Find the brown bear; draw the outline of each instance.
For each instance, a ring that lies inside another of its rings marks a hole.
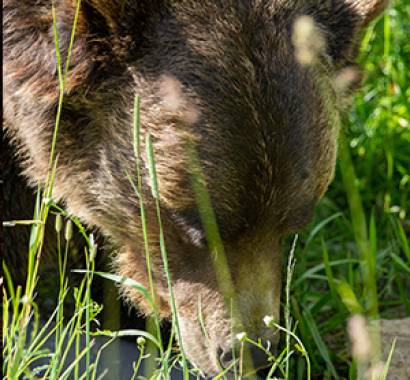
[[[58,160],[54,196],[66,203],[69,211],[91,226],[96,226],[120,248],[115,259],[118,272],[148,286],[139,203],[126,173],[135,173],[133,128],[134,97],[141,97],[141,134],[150,134],[156,159],[160,204],[174,292],[181,326],[183,346],[192,362],[207,374],[217,373],[220,364],[230,366],[236,332],[246,331],[250,337],[274,342],[272,331],[264,328],[263,317],[267,315],[278,317],[281,291],[281,238],[305,225],[332,178],[335,164],[340,109],[347,91],[340,83],[354,63],[360,31],[387,5],[385,0],[104,0],[82,0],[65,91],[57,148]],[[45,184],[59,93],[51,0],[5,0],[3,4],[4,30],[4,120],[6,133],[19,153],[26,177],[31,184]],[[207,190],[228,265],[237,313],[233,317],[217,282],[215,260],[197,202],[193,176],[198,167]],[[148,222],[154,278],[162,317],[170,314],[168,290],[159,249],[159,230],[143,141],[142,152],[142,186]],[[67,55],[76,5],[75,0],[59,0],[55,2],[60,51],[64,61]],[[137,293],[126,289],[125,294],[149,313],[148,307]],[[202,305],[201,314],[210,339],[205,339],[198,318],[198,300]],[[254,354],[255,367],[261,366],[264,359]]]

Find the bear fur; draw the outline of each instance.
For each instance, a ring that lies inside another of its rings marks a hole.
[[[340,114],[346,92],[337,79],[354,65],[360,32],[387,4],[383,0],[245,0],[149,0],[82,0],[65,89],[60,127],[56,148],[58,162],[53,197],[66,203],[68,210],[90,226],[95,226],[119,248],[114,260],[118,272],[148,286],[139,201],[127,176],[135,171],[132,128],[135,96],[141,97],[141,134],[151,136],[156,160],[160,203],[171,274],[181,325],[183,346],[194,364],[208,374],[216,373],[225,355],[236,343],[231,331],[247,331],[250,337],[276,340],[261,321],[266,314],[278,317],[281,291],[281,238],[305,225],[332,178],[335,164]],[[47,174],[59,92],[51,0],[5,0],[3,4],[4,82],[4,128],[23,169],[24,176],[31,186],[44,185]],[[198,206],[192,178],[197,160],[217,223],[235,293],[235,300],[240,318],[232,318],[217,281],[214,260]],[[148,223],[153,272],[161,316],[170,316],[168,289],[159,248],[159,231],[143,139],[141,149],[143,193]],[[68,51],[76,4],[75,0],[59,0],[55,3],[60,50],[64,66]],[[300,60],[295,27],[302,18],[311,34],[306,43],[314,53],[310,62]],[[135,291],[124,289],[126,296],[150,313],[145,301]],[[198,299],[209,337],[206,341],[198,321]]]

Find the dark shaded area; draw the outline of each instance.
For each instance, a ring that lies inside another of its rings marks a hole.
[[[35,203],[35,191],[28,186],[23,176],[17,160],[6,136],[2,135],[1,142],[0,158],[1,188],[0,211],[2,222],[14,220],[32,220]],[[139,329],[144,330],[146,321],[137,311],[124,304],[120,298],[117,287],[108,280],[104,280],[96,276],[93,281],[92,292],[92,299],[105,308],[98,318],[101,328],[114,330],[127,329]],[[40,280],[37,287],[37,296],[36,300],[40,308],[42,319],[46,321],[55,308],[59,290],[59,280],[57,258],[57,237],[55,229],[55,215],[50,212],[46,230],[45,244],[40,269]],[[10,271],[15,286],[25,284],[30,229],[30,225],[18,225],[6,227],[1,223],[0,251],[3,259]],[[129,378],[132,373],[132,364],[137,358],[137,349],[135,343],[135,337],[126,337],[117,340],[108,347],[101,360],[101,370],[110,365],[110,372],[121,374],[121,378]],[[69,251],[69,284],[70,290],[79,285],[83,275],[70,273],[70,269],[85,268],[84,251],[85,240],[75,228]],[[96,271],[109,271],[109,255],[101,248],[96,255]],[[73,299],[71,291],[66,302],[65,313],[69,319],[74,311]],[[163,338],[166,345],[169,341],[170,329],[170,322],[162,322]],[[92,352],[96,355],[99,349],[107,340],[101,337]],[[102,248],[105,244],[102,237],[96,234],[97,245]],[[63,230],[61,238],[63,248],[65,243]],[[115,353],[115,361],[111,361]]]

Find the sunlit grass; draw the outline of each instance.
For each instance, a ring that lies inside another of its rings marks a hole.
[[[409,227],[410,109],[409,72],[406,68],[410,67],[410,45],[408,41],[410,6],[404,1],[397,1],[379,20],[370,25],[364,36],[361,48],[361,62],[365,75],[364,87],[355,95],[349,118],[345,120],[340,143],[339,160],[335,178],[326,196],[318,206],[314,221],[300,236],[300,245],[297,249],[298,264],[295,269],[293,288],[293,311],[299,322],[299,331],[311,355],[314,373],[334,377],[332,366],[336,369],[338,376],[355,380],[360,373],[347,348],[346,321],[352,314],[361,313],[371,320],[379,318],[395,318],[409,316],[408,290],[410,286],[408,246]],[[375,356],[379,355],[377,329],[374,338]],[[304,378],[298,373],[297,378]]]

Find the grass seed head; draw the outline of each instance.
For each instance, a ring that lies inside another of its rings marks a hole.
[[[321,31],[314,21],[312,17],[308,16],[302,16],[297,18],[293,26],[292,42],[295,48],[295,55],[297,60],[300,64],[305,66],[314,64],[318,56],[325,48],[325,41]]]
[[[365,363],[370,359],[371,353],[371,341],[369,333],[366,319],[361,315],[354,315],[349,319],[348,324],[348,332],[351,343],[352,354],[354,358],[357,358],[358,362]]]

